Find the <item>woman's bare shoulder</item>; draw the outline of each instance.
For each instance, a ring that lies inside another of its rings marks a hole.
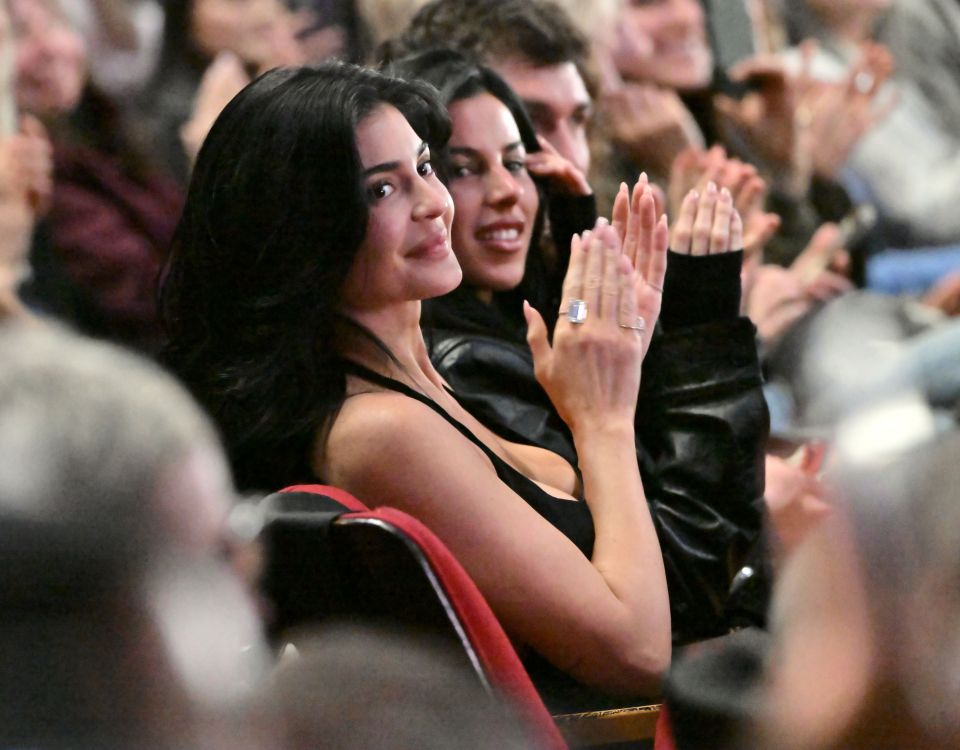
[[[323,454],[324,474],[333,482],[344,486],[360,482],[367,483],[376,481],[379,476],[387,480],[396,473],[429,468],[431,473],[445,473],[461,463],[486,458],[454,426],[427,405],[401,394],[390,392],[369,392],[347,398],[328,434]]]

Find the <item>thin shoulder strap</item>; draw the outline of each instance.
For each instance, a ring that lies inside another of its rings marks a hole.
[[[376,372],[352,360],[343,359],[344,369],[347,373],[389,390],[397,392],[421,402],[436,412],[484,452],[497,467],[503,460],[464,425],[453,417],[438,404],[427,396],[402,382]]]

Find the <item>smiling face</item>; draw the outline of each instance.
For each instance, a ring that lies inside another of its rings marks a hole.
[[[618,31],[619,38],[614,48],[614,60],[624,78],[650,82],[683,91],[705,88],[709,83],[712,75],[713,59],[707,40],[704,12],[698,0],[626,0],[621,13]]]
[[[396,108],[383,104],[357,126],[356,141],[363,169],[363,186],[370,206],[366,233],[341,293],[345,311],[375,310],[399,303],[430,298],[451,292],[461,281],[461,271],[450,245],[450,229],[453,218],[453,203],[448,192],[433,171],[428,147]]]
[[[450,189],[456,208],[456,216],[453,227],[453,246],[462,267],[466,282],[482,291],[505,291],[516,287],[522,279],[539,203],[536,187],[525,166],[526,152],[515,120],[505,105],[488,92],[455,102],[449,108],[454,129],[449,144],[451,163]]]

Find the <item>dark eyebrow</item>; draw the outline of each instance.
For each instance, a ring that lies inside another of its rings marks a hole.
[[[527,100],[523,100],[523,105],[531,116],[542,115],[550,115],[552,111],[549,106],[542,102],[534,100]]]
[[[523,103],[528,113],[532,117],[543,116],[552,117],[553,111],[549,105],[543,102],[536,100],[523,100]],[[585,114],[591,114],[593,111],[593,104],[590,100],[580,102],[575,106],[572,114],[580,115]]]
[[[364,178],[376,173],[389,172],[399,169],[401,165],[401,161],[393,161],[379,164],[364,170],[363,175]],[[418,159],[428,149],[428,144],[423,140],[419,146],[416,155]]]
[[[461,155],[471,157],[475,157],[479,152],[475,149],[465,146],[463,147],[450,147],[448,151],[449,155]],[[510,151],[524,147],[523,141],[518,141],[507,144],[501,149],[504,151]]]

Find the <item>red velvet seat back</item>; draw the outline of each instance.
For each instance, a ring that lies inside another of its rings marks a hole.
[[[506,698],[538,732],[543,747],[552,750],[568,748],[509,640],[478,588],[450,551],[424,524],[406,513],[390,508],[371,509],[342,489],[321,485],[299,485],[290,487],[264,500],[268,508],[284,521],[273,532],[281,531],[284,545],[293,540],[311,559],[288,561],[285,570],[307,567],[328,578],[323,584],[339,588],[335,612],[314,611],[309,618],[322,621],[327,614],[342,618],[344,614],[361,619],[386,619],[395,625],[427,630],[454,644],[465,656],[483,686]],[[305,592],[292,594],[298,607]],[[302,622],[306,615],[298,611],[297,616]],[[311,511],[315,511],[316,523],[311,520]],[[324,547],[312,554],[314,547]]]
[[[423,562],[437,579],[438,595],[446,598],[445,608],[450,608],[456,621],[452,624],[462,633],[462,644],[488,684],[509,700],[540,733],[546,748],[563,748],[567,746],[504,631],[478,588],[450,551],[427,527],[414,517],[393,508],[380,508],[375,510],[346,514],[337,520],[337,527],[359,524],[378,524],[385,533],[400,537],[412,548],[411,553],[422,555]]]

